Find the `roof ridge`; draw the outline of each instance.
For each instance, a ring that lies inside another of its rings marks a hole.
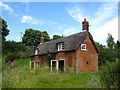
[[[74,35],[80,34],[81,33],[85,33],[86,31],[85,32],[81,32],[69,35],[69,36],[64,37],[57,39],[53,40],[43,43],[44,44],[55,41],[66,38],[70,37]],[[39,43],[39,45],[40,45],[40,44]]]
[[[57,44],[60,42],[64,42],[65,46],[64,50],[61,51],[69,51],[76,50],[79,45],[85,40],[86,36],[86,31],[82,32],[81,32],[74,34],[69,35],[69,36],[54,40],[49,41],[42,44],[40,44],[37,46],[39,49],[39,55],[46,54],[49,49],[50,49],[50,53],[54,53],[58,52],[57,48]],[[34,52],[30,55],[33,56],[34,56]]]

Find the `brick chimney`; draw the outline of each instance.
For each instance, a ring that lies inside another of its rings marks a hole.
[[[43,44],[44,43],[44,39],[43,34],[40,38],[40,44]]]
[[[87,19],[85,17],[84,20],[82,23],[82,30],[84,30],[88,31],[89,29],[89,22],[85,20]]]

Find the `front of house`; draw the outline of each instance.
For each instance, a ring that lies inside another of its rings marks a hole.
[[[90,31],[86,31],[82,32],[68,36],[69,37],[65,37],[55,40],[54,40],[44,43],[44,37],[41,37],[40,42],[40,43],[31,55],[31,62],[30,60],[31,69],[40,68],[44,68],[48,66],[51,68],[49,69],[55,69],[59,71],[59,70],[64,71],[66,67],[71,67],[75,68],[77,74],[78,73],[83,73],[94,72],[98,71],[98,50],[95,44],[92,35],[88,32]]]

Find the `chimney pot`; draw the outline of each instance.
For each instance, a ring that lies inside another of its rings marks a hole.
[[[43,44],[44,43],[44,39],[43,34],[40,38],[40,44]]]

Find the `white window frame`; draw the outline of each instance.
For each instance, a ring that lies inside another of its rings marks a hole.
[[[39,54],[38,53],[38,49],[35,50],[35,55]]]
[[[38,68],[40,64],[41,63],[37,60],[36,62],[35,60],[35,68]],[[37,65],[36,63],[37,61]]]
[[[58,72],[58,60],[51,60],[51,71],[53,69],[52,66],[52,62],[55,61],[56,61],[56,69]]]
[[[64,43],[59,43],[58,46],[58,51],[60,51],[64,49]]]
[[[30,61],[30,70],[31,68],[31,63],[34,62],[34,71],[35,69],[36,68],[40,67],[40,61],[38,60],[34,60],[36,61]],[[36,62],[39,62],[39,64],[36,64]]]
[[[52,66],[52,61],[56,61],[56,69],[58,72],[59,66],[59,61],[64,60],[64,72],[66,68],[65,67],[65,59],[60,59],[58,60],[51,60],[51,71],[53,69]]]
[[[81,50],[86,51],[86,44],[81,44]],[[85,45],[85,46],[84,50],[83,47],[82,49],[83,45]]]

